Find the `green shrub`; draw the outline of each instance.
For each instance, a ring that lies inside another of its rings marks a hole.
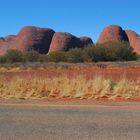
[[[95,46],[96,45],[88,45],[90,46],[86,46],[83,50],[83,54],[84,62],[92,62],[94,58]]]
[[[0,56],[0,63],[2,64],[6,63],[7,60],[5,56]]]
[[[79,48],[75,48],[71,49],[71,50],[67,52],[68,59],[68,63],[69,62],[73,63],[84,62],[83,49]]]
[[[129,44],[128,42],[121,42],[111,41],[102,44],[90,45],[83,48],[73,48],[66,52],[52,52],[46,55],[40,54],[38,52],[34,51],[27,52],[23,54],[23,53],[17,50],[8,50],[5,56],[1,56],[0,59],[0,63],[4,63],[9,62],[7,63],[22,62],[69,62],[73,63],[84,62],[89,62],[108,61],[126,61],[135,60],[139,58],[140,58],[133,50],[133,49]]]
[[[97,44],[96,47],[94,55],[95,57],[98,53],[98,56],[101,55],[100,58],[97,58],[98,61],[121,61],[136,60],[137,58],[137,56],[135,52],[134,52],[132,47],[126,42],[122,42],[110,41],[111,42],[107,42],[102,44]]]
[[[117,60],[117,56],[116,51],[117,45],[116,47],[114,46],[108,46],[110,45],[106,46],[106,44],[100,44],[102,45],[97,45],[94,53],[94,61],[116,61]]]
[[[67,55],[66,54],[68,53],[64,52],[52,52],[48,54],[47,55],[47,61],[54,62],[67,62]]]
[[[104,59],[104,51],[105,53],[104,48],[100,47],[96,47],[93,52],[93,62],[103,61]]]
[[[49,62],[48,57],[45,53],[45,56],[44,54],[40,54],[39,59],[38,57],[38,61],[42,63],[47,62]]]
[[[138,53],[137,55],[137,59],[140,60],[140,55]]]
[[[137,55],[134,51],[132,47],[128,44],[126,43],[124,43],[121,45],[120,46],[117,50],[118,61],[119,60],[126,60],[124,61],[137,60],[138,59]]]
[[[34,51],[29,51],[31,52],[26,52],[24,55],[24,60],[27,62],[38,62],[40,58],[40,54],[38,52]]]
[[[17,50],[8,50],[5,56],[6,60],[6,62],[10,63],[19,62],[23,62],[23,55],[21,51]]]

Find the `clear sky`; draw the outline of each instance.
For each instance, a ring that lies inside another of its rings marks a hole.
[[[15,34],[19,31],[22,26],[30,25],[42,27],[47,27],[52,28],[56,31],[64,31],[69,32],[77,36],[83,36],[83,35],[92,37],[93,40],[96,41],[100,33],[104,27],[113,24],[122,26],[125,29],[131,29],[140,34],[140,0],[0,0],[0,36],[5,36],[9,34]]]

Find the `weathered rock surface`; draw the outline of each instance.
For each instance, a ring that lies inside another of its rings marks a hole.
[[[22,28],[18,35],[17,34],[17,38],[15,44],[14,43],[15,48],[16,48],[24,52],[25,51],[35,50],[39,52],[40,53],[44,54],[48,52],[51,42],[53,36],[55,32],[51,29],[46,28],[42,28],[29,26],[27,27]]]
[[[0,38],[0,55],[4,55],[7,51],[8,49],[12,49],[13,47],[13,45],[16,39],[16,36],[14,35],[10,35],[4,38]]]
[[[56,32],[51,29],[47,28],[42,28],[30,26],[28,26],[23,28],[22,28],[18,35],[10,35],[4,38],[2,36],[0,39],[0,55],[4,55],[7,51],[9,49],[15,49],[25,52],[33,50],[37,51],[40,53],[45,54],[49,52],[60,51],[67,51],[72,48],[76,48],[76,47],[80,48],[90,45],[88,44],[93,44],[93,42],[91,38],[87,37],[81,37],[79,38],[69,33],[65,32]],[[136,33],[134,31],[128,30],[124,31],[120,26],[113,25],[106,27],[102,32],[97,43],[104,43],[110,41],[128,41],[130,44],[139,55],[140,53],[140,36]]]
[[[128,41],[128,38],[125,32],[120,26],[113,25],[106,27],[102,32],[98,40],[99,45],[100,43],[104,43],[110,41]]]
[[[86,46],[91,45],[89,44],[93,44],[93,42],[91,38],[89,37],[80,37],[80,41],[83,47]]]
[[[128,37],[130,45],[135,49],[133,50],[139,54],[140,54],[140,36],[135,32],[131,30],[127,30],[125,31]]]
[[[80,47],[82,47],[82,45],[80,41],[80,39],[69,33],[65,32],[56,32],[53,37],[52,40],[50,47],[49,52],[62,51],[67,51],[71,48]]]
[[[21,29],[21,30],[17,36],[13,35],[10,35],[4,38],[0,38],[0,55],[4,55],[7,51],[9,49],[15,49],[19,50],[23,52],[34,50],[39,52],[40,53],[44,54],[48,52],[51,42],[53,36],[55,32],[51,29],[28,26]]]
[[[15,40],[17,36],[15,35],[9,35],[5,37],[4,40],[8,42],[12,42],[15,41]]]

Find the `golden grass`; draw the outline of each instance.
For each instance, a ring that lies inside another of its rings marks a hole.
[[[93,79],[87,80],[84,76],[80,76],[70,79],[66,76],[62,76],[64,77],[50,78],[37,78],[39,77],[33,78],[19,78],[19,77],[11,79],[10,81],[6,81],[5,79],[1,77],[0,80],[0,98],[4,98],[7,99],[11,98],[24,99],[30,99],[51,98],[71,98],[90,99],[107,98],[112,100],[116,98],[116,97],[120,97],[126,99],[128,99],[136,96],[140,96],[140,80],[132,81],[128,80],[125,78],[123,78],[118,81],[113,81],[105,78],[101,76],[97,76]]]

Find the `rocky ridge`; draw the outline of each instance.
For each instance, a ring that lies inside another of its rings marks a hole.
[[[57,51],[67,51],[72,48],[82,48],[94,43],[90,37],[82,36],[84,37],[76,37],[76,36],[66,32],[56,32],[52,29],[48,28],[43,28],[31,26],[25,26],[27,27],[23,27],[17,35],[10,35],[6,37],[1,37],[0,40],[0,55],[4,55],[9,49],[14,49],[19,50],[23,52],[31,51],[33,50],[38,52],[42,54],[45,54]],[[111,26],[106,27],[101,33],[97,42],[99,44],[101,44],[110,41],[126,41],[135,49],[133,50],[139,54],[140,54],[140,37],[136,32],[129,30],[124,30],[119,26],[115,25],[111,25]]]

